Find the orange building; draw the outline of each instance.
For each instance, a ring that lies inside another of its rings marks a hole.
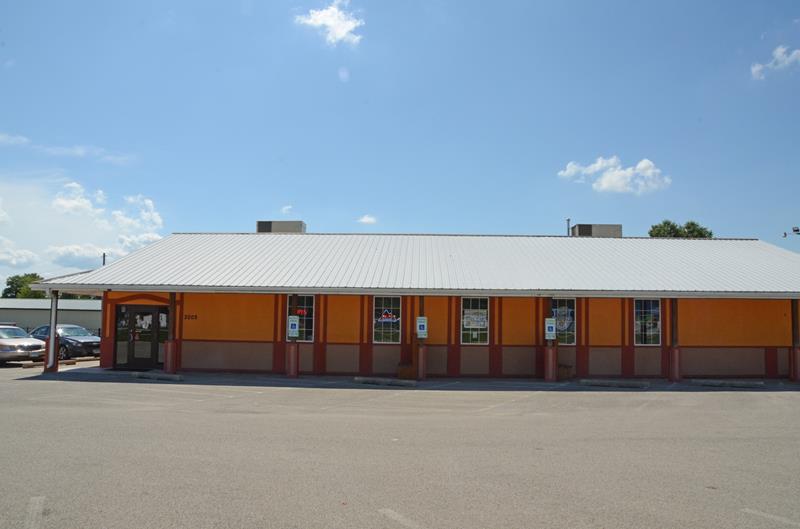
[[[800,295],[800,256],[756,240],[684,240],[629,238],[271,233],[239,234],[175,234],[98,270],[48,280],[37,285],[57,297],[58,292],[95,293],[103,296],[102,366],[113,369],[162,368],[167,352],[176,369],[284,373],[296,367],[301,374],[527,377],[728,377],[796,377],[799,369],[798,299]],[[418,339],[414,324],[421,315],[428,319],[427,338]],[[547,340],[544,321],[553,318],[556,339]],[[297,338],[288,336],[289,318],[297,324]]]

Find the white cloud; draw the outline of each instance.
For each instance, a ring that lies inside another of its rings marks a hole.
[[[48,247],[46,252],[50,260],[54,263],[67,268],[75,268],[84,270],[96,268],[102,265],[102,256],[105,252],[108,258],[118,256],[119,252],[112,248],[106,248],[98,246],[92,243],[86,243],[84,244],[74,244]]]
[[[365,25],[365,21],[356,17],[352,12],[344,11],[341,7],[347,8],[349,0],[334,0],[331,4],[323,9],[312,9],[305,15],[298,15],[294,18],[296,23],[322,29],[327,43],[334,46],[340,42],[346,42],[353,45],[357,45],[363,36],[353,33],[359,27]]]
[[[2,197],[0,197],[0,224],[7,223],[10,221],[10,217],[8,213],[3,209],[2,204]]]
[[[764,80],[766,70],[779,70],[784,69],[794,64],[800,64],[800,49],[796,49],[790,52],[787,46],[782,45],[775,48],[772,53],[772,60],[766,63],[753,63],[750,68],[752,80]]]
[[[345,67],[340,67],[338,70],[338,77],[341,82],[346,83],[348,82],[350,78],[350,74],[349,70]]]
[[[358,223],[372,225],[377,223],[377,218],[374,216],[369,214],[365,214],[357,220]]]
[[[32,265],[38,261],[38,257],[34,252],[24,249],[18,249],[15,243],[6,237],[0,236],[0,266],[6,266],[12,268],[23,268]]]
[[[290,214],[293,208],[293,206],[291,205],[284,205],[280,210],[282,214],[286,215]]]
[[[9,146],[21,146],[30,144],[30,139],[24,136],[16,135],[12,135],[5,133],[0,132],[0,145]]]
[[[18,135],[14,135],[0,132],[0,146],[5,146],[28,147],[36,151],[49,156],[60,157],[83,158],[96,160],[117,165],[124,165],[136,159],[131,155],[111,152],[99,147],[88,145],[62,146],[52,146],[36,144],[30,139],[24,136]]]
[[[94,195],[94,199],[97,204],[105,204],[107,201],[107,196],[103,190],[99,189],[95,191]]]
[[[558,172],[558,177],[578,183],[591,181],[593,190],[601,192],[630,193],[640,195],[667,188],[672,182],[670,177],[662,174],[661,170],[649,159],[643,159],[634,166],[628,167],[623,167],[620,159],[617,155],[609,158],[599,157],[591,164],[585,166],[573,161],[569,162],[566,167]]]
[[[107,253],[107,260],[112,261],[161,238],[160,232],[164,222],[153,200],[141,195],[122,197],[88,190],[78,181],[65,180],[60,173],[0,173],[0,196],[4,199],[1,205],[5,220],[0,231],[8,239],[0,241],[0,285],[6,276],[22,272],[40,272],[45,278],[100,266],[103,252]],[[103,199],[113,208],[100,204]]]

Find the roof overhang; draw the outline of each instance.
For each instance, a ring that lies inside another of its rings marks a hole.
[[[58,291],[63,293],[99,295],[109,291],[136,292],[214,293],[281,294],[387,295],[420,296],[535,297],[636,298],[729,298],[752,299],[800,299],[800,292],[792,292],[700,291],[660,291],[656,290],[628,291],[604,290],[561,290],[557,289],[545,290],[472,289],[413,289],[393,288],[389,289],[367,288],[275,287],[206,286],[184,285],[154,285],[62,284],[48,282],[32,284],[32,289],[42,291]]]

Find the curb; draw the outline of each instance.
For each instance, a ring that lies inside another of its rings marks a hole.
[[[647,389],[651,386],[649,382],[643,381],[629,380],[597,379],[582,379],[578,381],[578,383],[585,386],[608,387],[636,389]]]
[[[182,375],[157,372],[131,372],[130,375],[133,378],[154,380],[177,381],[183,381],[183,377]]]
[[[354,377],[353,382],[357,383],[385,386],[416,387],[418,385],[417,381],[413,380],[376,377]]]
[[[762,381],[729,380],[703,379],[689,379],[689,384],[709,387],[736,388],[752,388],[757,389],[765,387],[765,383]]]

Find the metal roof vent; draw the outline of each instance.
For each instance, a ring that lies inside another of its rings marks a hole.
[[[622,237],[622,224],[577,224],[571,227],[571,235],[579,237],[597,237],[601,238],[616,237]]]
[[[306,224],[302,221],[257,221],[256,230],[257,233],[306,233]]]

